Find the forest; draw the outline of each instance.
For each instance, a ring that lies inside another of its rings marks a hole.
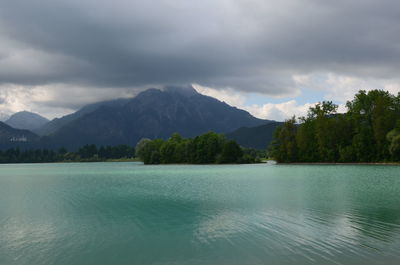
[[[240,147],[235,141],[226,139],[224,135],[210,132],[197,137],[185,139],[175,132],[168,140],[157,139],[153,140],[147,139],[143,139],[139,141],[135,148],[127,145],[98,147],[93,144],[88,144],[80,148],[74,152],[69,152],[64,147],[57,150],[45,149],[22,150],[16,148],[0,151],[0,163],[37,163],[60,162],[94,162],[122,160],[131,160],[137,158],[147,164],[177,164],[181,163],[194,164],[256,163],[261,161],[261,157],[265,157],[265,152],[253,149],[248,149]]]
[[[132,159],[135,154],[135,149],[127,145],[107,146],[98,148],[97,146],[92,144],[93,145],[85,145],[75,152],[68,152],[66,148],[61,148],[56,151],[47,149],[21,150],[18,148],[14,148],[3,151],[0,150],[0,163],[37,163],[60,162],[96,162],[123,159]]]
[[[226,139],[224,135],[211,132],[195,137],[184,139],[177,133],[173,134],[168,140],[157,139],[153,140],[147,139],[142,139],[136,146],[136,156],[146,164],[225,164],[248,163],[256,163],[261,161],[260,158],[263,154],[257,150],[241,148],[235,141]]]
[[[357,163],[388,162],[400,162],[400,93],[396,96],[382,90],[372,90],[367,92],[362,90],[355,95],[353,100],[346,102],[347,113],[337,113],[338,106],[330,101],[323,101],[310,108],[306,116],[297,119],[293,117],[275,130],[273,140],[268,151],[270,156],[278,162],[290,163],[297,162],[330,162]]]

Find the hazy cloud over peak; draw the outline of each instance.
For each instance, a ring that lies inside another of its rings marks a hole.
[[[110,95],[119,96],[139,91],[146,87],[195,83],[207,87],[236,90],[242,92],[254,92],[275,97],[300,96],[302,88],[314,86],[317,78],[320,86],[314,89],[330,90],[325,94],[334,94],[335,84],[328,83],[335,79],[354,78],[368,84],[367,79],[374,79],[373,84],[390,84],[394,87],[399,84],[400,50],[400,2],[392,0],[342,0],[334,1],[300,0],[265,1],[259,0],[206,0],[202,1],[166,0],[117,0],[113,1],[97,0],[3,0],[0,4],[0,87],[18,86],[28,90],[38,86],[46,88],[48,93],[54,97],[53,104],[62,99],[63,91],[59,86],[80,88],[87,102],[105,98],[105,89],[114,91]],[[298,76],[308,76],[312,83],[298,83]],[[76,101],[64,106],[71,109],[76,108]]]

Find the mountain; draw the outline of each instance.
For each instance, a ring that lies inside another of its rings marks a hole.
[[[243,127],[236,130],[230,133],[226,134],[226,138],[237,141],[240,145],[244,147],[253,148],[261,150],[265,150],[268,147],[272,140],[274,131],[277,127],[283,124],[283,122],[271,122],[260,126],[252,127]]]
[[[22,111],[14,114],[7,120],[4,122],[8,125],[14,128],[19,129],[31,130],[32,131],[37,129],[49,122],[49,120],[35,113],[30,112],[26,111]]]
[[[3,122],[0,122],[0,147],[3,148],[30,146],[31,145],[39,140],[39,137],[35,134],[27,130],[15,129],[8,125]]]
[[[54,133],[61,128],[69,123],[78,119],[89,113],[93,112],[99,108],[104,106],[115,107],[121,107],[130,100],[128,99],[115,99],[117,100],[112,100],[99,102],[87,105],[82,108],[76,112],[62,117],[60,118],[56,118],[45,124],[39,128],[33,131],[37,134],[43,136],[50,135]]]
[[[126,101],[121,101],[117,104],[101,104],[88,113],[80,114],[75,113],[74,119],[63,126],[48,136],[43,138],[42,143],[53,148],[63,146],[73,149],[85,144],[109,145],[124,144],[134,145],[142,138],[169,138],[175,131],[186,137],[193,137],[211,130],[220,133],[224,133],[232,131],[243,126],[255,126],[267,123],[268,121],[255,118],[247,112],[231,106],[214,98],[200,94],[193,87],[169,87],[162,90],[156,89],[149,89]]]

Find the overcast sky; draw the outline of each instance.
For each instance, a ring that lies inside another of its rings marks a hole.
[[[51,118],[71,112],[87,103],[111,98],[132,96],[149,87],[195,84],[196,90],[248,110],[258,117],[281,120],[294,114],[304,114],[309,105],[322,100],[332,100],[342,105],[360,89],[385,89],[397,94],[400,90],[400,0],[337,0],[333,1],[311,0],[204,0],[200,1],[170,0],[1,0],[0,5],[0,116],[23,110],[33,111]]]

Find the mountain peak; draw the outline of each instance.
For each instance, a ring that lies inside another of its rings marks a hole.
[[[163,89],[163,91],[171,93],[175,93],[183,95],[188,97],[199,94],[193,87],[194,86],[188,85],[190,86],[168,86]]]
[[[49,121],[49,120],[43,117],[38,114],[27,111],[21,111],[11,115],[9,119],[5,121],[6,124],[14,128],[19,129],[34,130],[42,126]]]

